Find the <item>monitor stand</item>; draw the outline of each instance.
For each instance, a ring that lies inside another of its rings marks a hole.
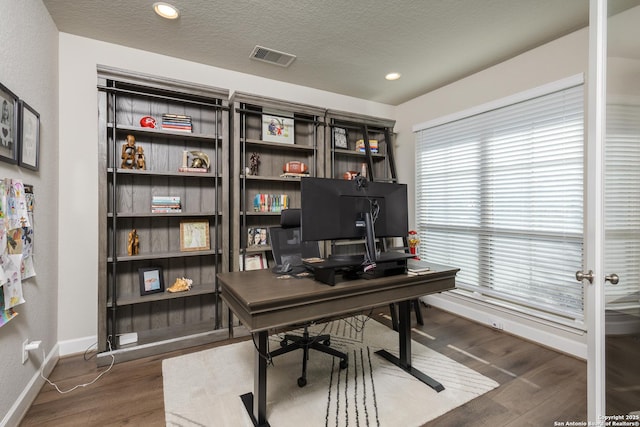
[[[361,278],[370,279],[401,274],[405,274],[407,270],[407,259],[414,256],[411,254],[392,252],[387,252],[379,255],[376,261],[376,267],[365,272],[362,265],[363,256],[342,256],[332,257],[320,262],[303,262],[306,267],[313,272],[314,279],[321,282],[332,286],[336,284],[337,277],[341,275],[344,280],[352,280]]]

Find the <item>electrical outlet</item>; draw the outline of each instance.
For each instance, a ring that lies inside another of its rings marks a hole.
[[[495,329],[502,330],[504,329],[503,325],[500,321],[496,320],[490,320],[489,322],[491,326]]]
[[[22,344],[22,364],[25,364],[28,358],[28,352],[27,348],[26,348],[29,342],[29,340],[28,338],[24,340]]]

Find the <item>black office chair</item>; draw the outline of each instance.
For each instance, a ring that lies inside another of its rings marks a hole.
[[[306,270],[301,259],[321,257],[318,242],[305,242],[301,241],[300,218],[300,209],[288,209],[281,212],[281,227],[269,227],[270,241],[274,258],[277,265],[274,269],[275,272],[282,273],[298,274]],[[311,336],[308,330],[309,324],[305,324],[302,336],[286,334],[280,343],[281,347],[268,354],[273,357],[299,349],[303,349],[303,356],[302,375],[297,381],[299,387],[304,387],[307,382],[306,377],[307,361],[309,357],[309,350],[313,349],[333,356],[341,358],[340,368],[345,369],[348,364],[348,355],[330,347],[330,334]]]

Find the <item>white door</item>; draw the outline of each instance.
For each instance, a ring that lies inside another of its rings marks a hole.
[[[640,6],[607,17],[607,0],[591,0],[590,25],[590,42],[588,138],[586,153],[585,258],[583,272],[586,294],[586,315],[589,333],[588,366],[588,409],[590,421],[606,421],[605,416],[617,416],[622,421],[640,422],[640,374]]]

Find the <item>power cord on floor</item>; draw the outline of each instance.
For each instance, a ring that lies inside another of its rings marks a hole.
[[[112,360],[108,368],[102,372],[98,374],[96,378],[95,378],[90,382],[82,384],[79,384],[67,390],[61,390],[58,386],[43,375],[43,366],[40,367],[40,375],[42,379],[43,379],[57,390],[61,394],[65,394],[73,391],[81,387],[86,387],[93,384],[105,374],[111,370],[115,362],[115,357],[112,353],[111,356]],[[88,351],[96,344],[93,344],[85,350],[84,357],[85,360],[89,360],[86,356]],[[112,352],[112,348],[110,340],[107,340],[110,352]],[[42,350],[43,356],[43,364],[45,359],[45,354],[44,349]]]

